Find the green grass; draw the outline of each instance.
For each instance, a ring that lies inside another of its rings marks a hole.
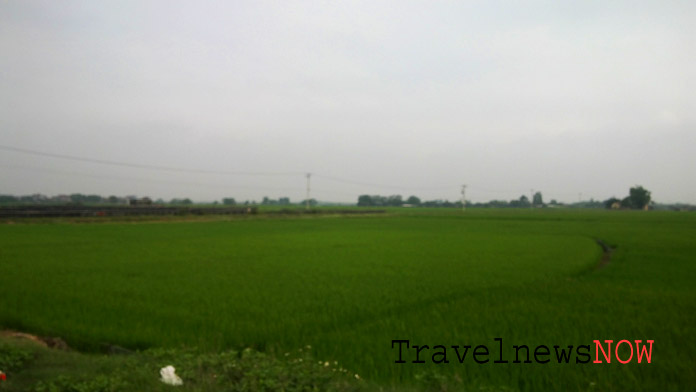
[[[333,217],[263,217],[185,222],[82,224],[56,223],[0,225],[0,325],[64,339],[73,347],[96,352],[105,342],[134,349],[187,346],[210,352],[250,347],[279,356],[310,344],[317,361],[333,360],[377,384],[442,389],[484,388],[518,390],[560,389],[579,390],[682,390],[696,384],[695,361],[696,290],[693,282],[696,277],[696,215],[666,212],[503,210],[390,209],[385,216]],[[575,346],[599,339],[655,339],[653,364],[477,364],[469,359],[463,364],[395,364],[396,351],[391,348],[392,339],[410,339],[414,344],[479,345],[497,346],[494,337],[503,337],[506,347],[514,344]],[[601,252],[596,237],[617,247],[609,265],[597,270]]]
[[[284,390],[289,392],[312,391],[327,391],[344,392],[365,390],[370,386],[334,363],[318,363],[312,359],[311,350],[299,350],[280,358],[249,349],[238,352],[233,350],[211,353],[206,353],[190,349],[153,349],[126,355],[108,355],[57,350],[49,349],[30,341],[3,336],[0,340],[0,366],[8,372],[7,381],[0,381],[0,390],[10,392],[105,392],[128,391],[169,391],[173,387],[160,381],[160,369],[166,366],[174,366],[177,374],[183,381],[183,390],[195,392]]]

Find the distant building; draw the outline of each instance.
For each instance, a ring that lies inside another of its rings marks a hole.
[[[53,201],[60,203],[70,203],[71,201],[71,199],[69,195],[64,195],[64,194],[62,195],[54,196]]]
[[[49,200],[50,199],[46,196],[41,194],[33,194],[32,196],[31,194],[32,201],[35,203],[39,203],[44,202]]]

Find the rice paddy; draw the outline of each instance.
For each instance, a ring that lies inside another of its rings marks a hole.
[[[62,338],[72,347],[95,352],[105,343],[136,350],[157,347],[193,347],[210,352],[249,347],[280,356],[310,345],[316,360],[336,361],[375,385],[423,388],[478,388],[517,390],[561,389],[576,390],[683,390],[696,385],[694,326],[696,322],[696,216],[690,213],[532,210],[420,210],[402,209],[381,216],[237,218],[184,222],[127,222],[111,220],[104,223],[30,222],[0,225],[0,323],[2,327]],[[495,363],[499,341],[493,339],[502,338],[502,355],[514,357],[513,345],[546,346],[591,345],[591,360],[595,360],[595,340],[654,340],[652,363],[603,364],[551,363]],[[406,363],[396,363],[398,353],[391,341],[401,339],[424,345],[488,345],[491,361],[480,364],[469,359],[461,363],[451,355],[448,363],[413,363],[415,352],[408,352]],[[615,248],[608,263],[601,266],[602,252],[598,238]]]

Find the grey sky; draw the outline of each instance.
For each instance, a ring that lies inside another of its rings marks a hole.
[[[230,2],[0,1],[0,145],[94,159],[211,171],[294,174],[276,176],[180,173],[80,162],[0,150],[0,193],[88,193],[213,200],[228,196],[243,200],[287,196],[296,201],[304,198],[305,172],[312,172],[312,196],[320,200],[356,202],[359,193],[417,195],[425,199],[458,199],[460,184],[468,183],[467,198],[476,201],[517,198],[533,189],[542,191],[545,200],[574,201],[579,197],[601,199],[628,194],[628,188],[639,183],[649,189],[658,202],[696,202],[696,7],[693,1],[529,1],[426,1],[304,2],[268,1]]]

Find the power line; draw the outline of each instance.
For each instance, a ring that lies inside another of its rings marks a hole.
[[[327,189],[312,187],[312,192],[315,196],[318,192],[320,194],[324,194],[337,195],[349,197],[354,198],[355,198],[359,195],[356,193],[335,191],[333,190],[325,190]]]
[[[15,170],[22,170],[42,172],[68,176],[75,176],[89,178],[97,180],[109,180],[148,183],[154,183],[205,187],[213,189],[227,189],[231,187],[236,190],[246,190],[272,192],[298,192],[302,188],[294,187],[269,187],[259,186],[237,185],[218,183],[212,184],[192,181],[170,180],[166,180],[158,178],[149,178],[107,175],[81,172],[69,171],[21,165],[6,165],[0,164],[0,168]],[[359,193],[331,190],[321,188],[311,187],[314,193],[337,195],[347,197],[356,197]],[[461,188],[463,208],[465,208],[466,199],[465,196],[466,189],[471,187],[468,185],[462,185]],[[498,192],[516,192],[515,191],[500,191]],[[473,189],[481,191],[481,187]],[[310,196],[305,198],[310,201]]]
[[[187,173],[228,175],[266,176],[290,176],[304,174],[300,172],[253,172],[231,171],[222,171],[195,169],[180,168],[164,166],[153,165],[106,160],[81,157],[33,150],[4,145],[0,145],[0,149],[10,151],[33,155],[69,160],[107,165],[145,169]]]
[[[433,191],[448,190],[452,190],[452,187],[423,188],[417,187],[407,187],[395,185],[381,184],[361,182],[357,181],[319,174],[312,174],[316,177],[338,182],[354,185],[369,186],[373,187],[388,188],[415,191]]]
[[[5,145],[0,145],[0,150],[9,151],[26,154],[95,164],[172,172],[179,173],[211,174],[218,175],[241,176],[305,176],[307,183],[307,200],[310,200],[309,194],[310,176],[331,181],[345,184],[381,188],[389,188],[404,191],[420,192],[437,191],[452,191],[454,187],[415,187],[364,182],[321,174],[301,172],[263,172],[241,171],[227,171],[215,170],[193,169],[117,161],[99,159],[41,151]],[[511,194],[517,192],[516,190],[487,189],[474,186],[470,189],[478,192],[489,193]],[[108,179],[110,176],[96,175],[91,175],[84,173],[74,173],[65,172],[61,174],[68,174]],[[51,171],[51,169],[43,169],[23,167],[23,169]],[[135,181],[154,181],[152,180],[138,179],[134,178]],[[128,180],[129,179],[111,177],[110,179]],[[558,192],[551,193],[567,194],[569,192]],[[13,168],[22,168],[14,165]],[[199,186],[208,184],[195,184]],[[154,182],[164,182],[156,180]],[[244,188],[238,186],[235,188]]]
[[[5,145],[0,145],[0,149],[20,153],[53,158],[106,165],[173,172],[186,173],[228,175],[263,176],[293,176],[306,175],[306,173],[300,172],[262,172],[228,171],[193,169],[136,163],[98,159],[41,151]],[[424,188],[420,187],[408,187],[395,185],[370,183],[355,181],[348,179],[319,174],[313,174],[317,177],[337,182],[348,184],[384,188],[389,188],[416,191],[432,191],[451,190],[451,187]]]
[[[60,175],[74,176],[94,179],[99,180],[109,180],[133,182],[171,184],[176,185],[199,186],[214,188],[230,188],[230,184],[223,184],[219,183],[215,184],[190,181],[167,180],[147,178],[129,177],[118,176],[97,174],[41,168],[29,166],[17,165],[6,166],[1,164],[0,166],[7,169],[35,171]],[[296,188],[288,188],[249,186],[232,185],[236,189],[270,191],[285,192],[298,190]]]

